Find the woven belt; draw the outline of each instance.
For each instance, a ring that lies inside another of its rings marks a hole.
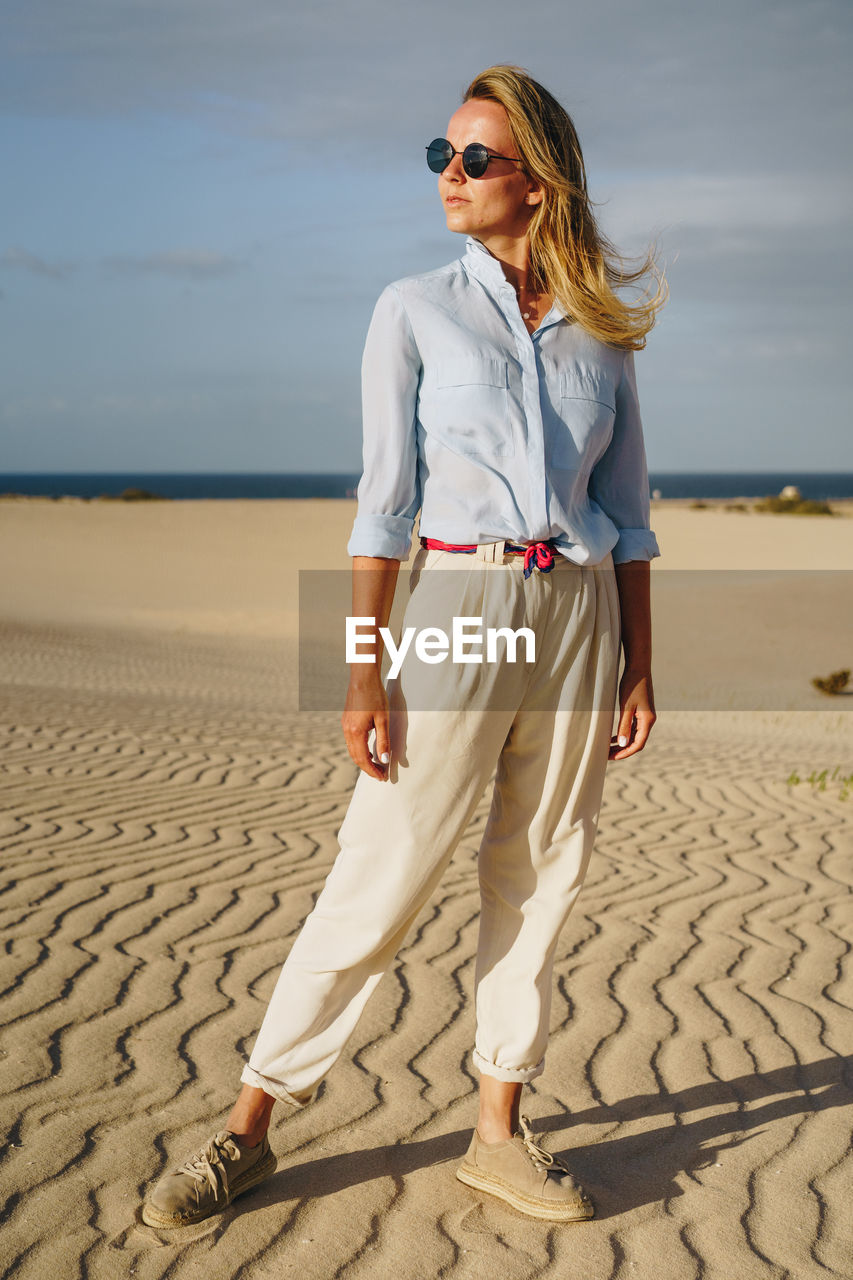
[[[536,567],[541,573],[551,572],[556,562],[554,551],[550,541],[539,541],[526,545],[520,545],[509,542],[504,542],[504,551],[511,554],[524,554],[523,575],[526,580],[533,572]],[[448,544],[436,539],[420,537],[421,545],[427,549],[432,549],[471,554],[476,553],[479,544]]]

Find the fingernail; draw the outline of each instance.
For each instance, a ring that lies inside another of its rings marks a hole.
[[[389,761],[389,752],[383,752],[380,758],[383,764],[387,764]]]
[[[628,738],[624,735],[620,735],[617,740],[619,748],[621,748],[626,746],[628,742]]]

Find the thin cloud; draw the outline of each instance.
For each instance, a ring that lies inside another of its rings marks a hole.
[[[662,231],[707,229],[731,238],[730,247],[736,251],[742,238],[744,247],[752,248],[755,232],[761,240],[768,232],[799,231],[804,233],[850,224],[853,207],[853,181],[846,174],[790,172],[758,172],[748,175],[719,172],[715,174],[678,173],[647,177],[640,174],[602,176],[592,197],[601,201],[598,211],[601,221],[623,236],[654,227]]]
[[[52,263],[27,251],[20,247],[11,247],[5,251],[0,259],[0,264],[6,267],[21,269],[32,274],[57,280],[66,278],[72,269],[69,264]]]
[[[178,249],[143,255],[113,255],[103,260],[103,265],[112,271],[142,274],[157,274],[192,280],[216,278],[232,274],[245,266],[240,260],[220,252],[201,249]]]

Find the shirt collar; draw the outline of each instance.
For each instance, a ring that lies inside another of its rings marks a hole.
[[[482,242],[469,235],[466,239],[466,248],[463,260],[466,271],[485,286],[495,293],[508,284],[500,262],[488,250]],[[568,319],[567,314],[556,299],[551,309],[541,322],[540,329],[564,319]]]
[[[466,239],[466,249],[463,261],[467,271],[482,283],[495,289],[499,289],[507,284],[500,262],[490,253],[482,242],[469,235]]]

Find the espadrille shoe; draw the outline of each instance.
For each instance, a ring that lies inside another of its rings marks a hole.
[[[142,1220],[152,1227],[173,1228],[194,1224],[222,1211],[237,1196],[257,1185],[275,1171],[276,1161],[266,1135],[258,1145],[250,1148],[241,1146],[232,1132],[226,1130],[218,1133],[182,1165],[162,1177],[143,1205]]]
[[[459,1180],[477,1190],[496,1196],[523,1213],[539,1219],[566,1222],[588,1219],[594,1217],[594,1205],[562,1160],[535,1143],[528,1119],[522,1116],[520,1120],[521,1130],[510,1139],[494,1144],[486,1144],[480,1139],[476,1129],[467,1153],[456,1174]]]

